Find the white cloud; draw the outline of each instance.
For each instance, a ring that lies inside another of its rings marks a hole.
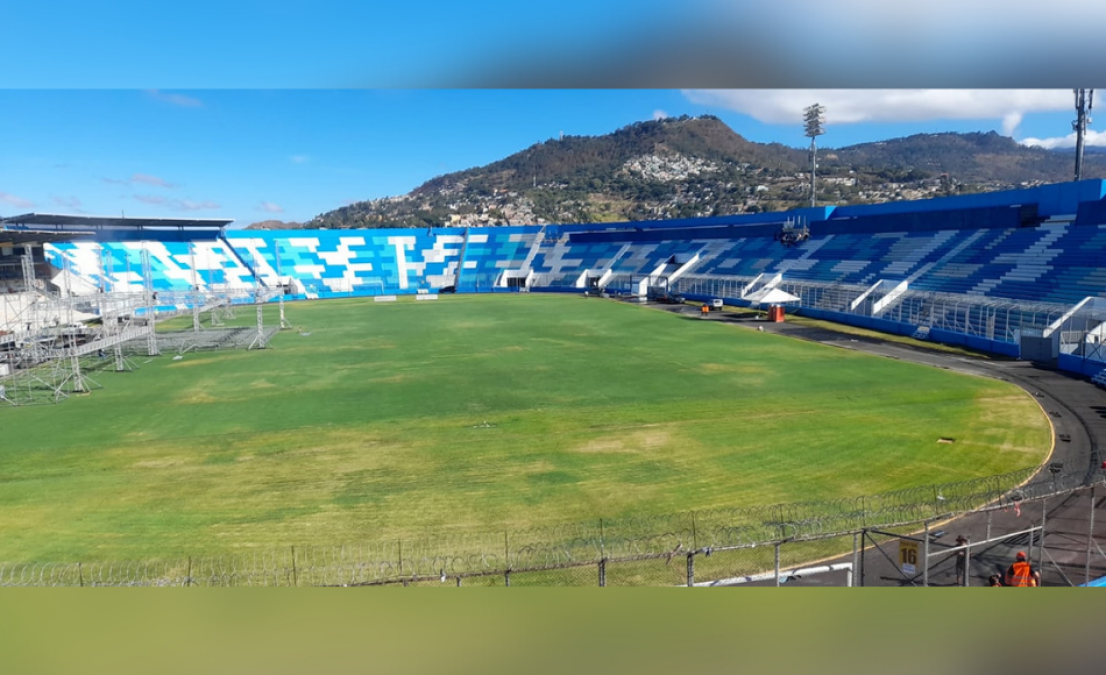
[[[694,103],[719,107],[749,115],[762,122],[773,124],[802,124],[802,109],[816,102],[826,107],[827,125],[866,122],[913,122],[942,119],[1001,119],[1012,134],[1026,112],[1067,110],[1073,106],[1072,90],[983,90],[961,89],[906,89],[812,90],[686,90],[683,95]]]
[[[78,213],[82,213],[84,212],[81,208],[81,203],[80,199],[74,196],[62,197],[54,195],[55,196],[51,196],[51,203],[69,209]]]
[[[1024,116],[1024,112],[1019,111],[1006,114],[1003,118],[1002,125],[1003,134],[1007,136],[1013,136],[1020,124]]]
[[[33,202],[15,195],[3,192],[0,192],[0,201],[19,208],[29,208],[34,206]]]
[[[189,199],[175,199],[167,203],[170,209],[181,211],[189,211],[198,210],[217,209],[221,208],[220,204],[207,200],[199,202]]]
[[[660,120],[669,117],[668,113],[662,109],[658,109],[654,111],[652,116],[653,120]]]
[[[281,213],[284,211],[283,207],[271,202],[265,201],[261,203],[256,207],[260,210],[271,213]]]
[[[135,173],[130,180],[133,183],[139,183],[161,187],[171,188],[176,187],[176,185],[168,182],[161,178],[152,175]]]
[[[1069,148],[1074,148],[1076,144],[1076,134],[1073,132],[1066,136],[1041,139],[1035,138],[1027,138],[1020,141],[1021,145],[1041,147],[1046,149]],[[1089,146],[1106,147],[1106,132],[1097,132],[1093,130],[1087,130],[1085,137],[1085,145]]]
[[[136,200],[145,204],[162,206],[175,211],[187,211],[208,210],[221,209],[220,204],[210,200],[198,201],[191,199],[169,199],[160,195],[149,195],[135,194],[131,196]]]
[[[174,188],[179,186],[176,184],[170,183],[159,177],[147,174],[137,173],[126,179],[103,178],[103,181],[110,184],[123,185],[130,185],[136,183],[166,188]]]

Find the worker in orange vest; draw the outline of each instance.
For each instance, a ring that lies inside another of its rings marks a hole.
[[[1024,587],[1036,587],[1040,585],[1040,575],[1027,561],[1025,552],[1018,552],[1015,561],[1006,572],[1005,581],[1005,586]]]

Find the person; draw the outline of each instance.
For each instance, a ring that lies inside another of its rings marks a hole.
[[[956,586],[964,586],[965,582],[967,562],[967,548],[961,548],[955,552],[955,562]],[[968,543],[968,539],[963,535],[958,535],[956,542],[957,546],[962,547]]]
[[[989,577],[988,587],[1002,587],[1003,585],[1001,577],[996,574],[994,574]]]
[[[1040,575],[1027,561],[1027,557],[1025,552],[1019,551],[1016,556],[1016,560],[1007,571],[1004,582],[1004,586],[1025,587],[1035,587],[1040,585]]]

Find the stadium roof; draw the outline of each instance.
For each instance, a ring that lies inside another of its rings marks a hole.
[[[77,228],[83,230],[118,229],[220,229],[234,221],[223,219],[142,218],[135,218],[104,216],[88,216],[61,214],[30,213],[0,219],[0,223],[12,227],[23,228],[27,226],[56,231],[66,228]]]
[[[39,246],[46,242],[65,241],[87,237],[95,234],[90,231],[61,230],[49,231],[25,230],[9,230],[0,228],[0,247],[20,247],[26,245]]]

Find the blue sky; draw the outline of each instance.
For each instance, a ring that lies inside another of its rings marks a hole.
[[[240,226],[267,218],[304,220],[352,201],[405,193],[435,175],[485,164],[560,134],[596,135],[660,115],[715,114],[748,139],[802,146],[801,109],[814,102],[826,104],[828,128],[819,145],[833,147],[923,132],[991,130],[1051,146],[1071,145],[1072,87],[1103,85],[1106,42],[1099,39],[1106,6],[1075,0],[1051,0],[1046,11],[1030,0],[934,0],[894,3],[860,0],[813,4],[790,0],[637,0],[633,3],[574,0],[372,3],[337,0],[192,0],[187,3],[151,3],[147,0],[10,2],[4,9],[4,67],[0,69],[0,216],[35,211],[234,218]],[[1106,143],[1101,127],[1092,124],[1091,144]]]
[[[1074,116],[1071,90],[1043,91],[765,90],[183,90],[64,90],[0,90],[0,213],[49,212],[233,218],[239,226],[270,218],[301,221],[353,201],[403,194],[436,175],[483,165],[558,135],[599,135],[638,121],[664,116],[715,114],[748,139],[804,147],[801,108],[817,101],[827,106],[827,131],[818,145],[829,148],[923,132],[992,130],[1018,138],[1051,139],[1060,146]],[[1092,125],[1096,142],[1106,141]]]
[[[1106,4],[1074,0],[1051,0],[1047,5],[1031,0],[837,0],[829,4],[797,0],[645,0],[623,1],[583,0],[471,0],[467,2],[358,2],[354,0],[191,0],[181,3],[156,3],[145,0],[38,0],[5,3],[2,17],[4,30],[1,88],[349,88],[503,86],[504,81],[527,87],[666,87],[1009,87],[1094,86],[1101,83],[1106,44],[1101,37]]]

